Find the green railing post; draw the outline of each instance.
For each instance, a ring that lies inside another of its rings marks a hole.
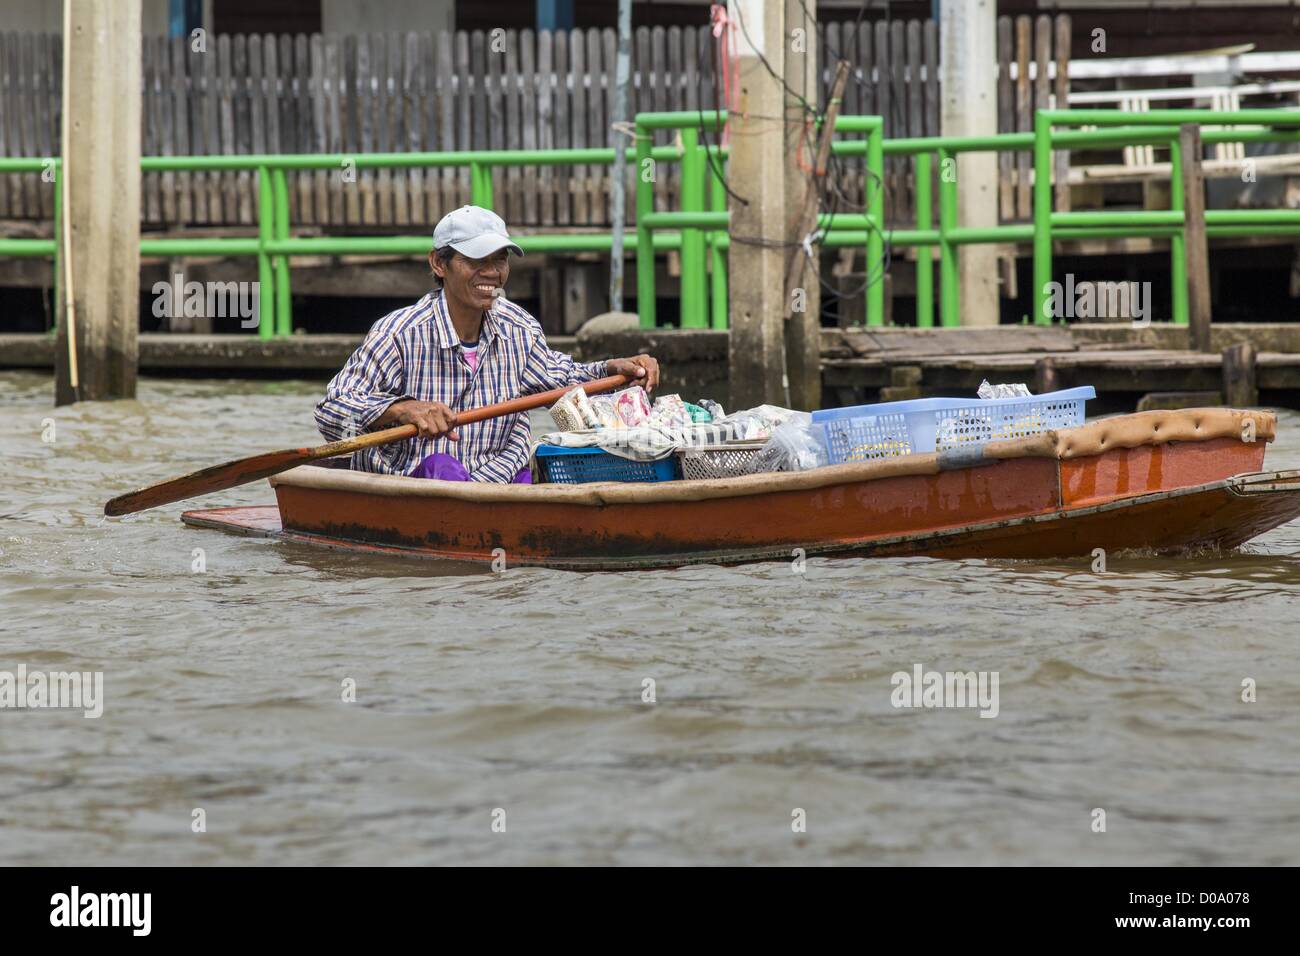
[[[1184,220],[1181,227],[1170,239],[1171,301],[1173,324],[1185,326],[1189,325],[1189,311],[1185,251],[1185,240],[1187,224]],[[1183,157],[1179,137],[1175,135],[1169,140],[1170,156],[1170,210],[1185,213],[1185,201],[1182,174]]]
[[[916,323],[917,327],[932,327],[934,322],[933,307],[933,283],[931,247],[923,244],[916,247],[915,267]],[[931,188],[931,158],[929,153],[917,153],[915,159],[916,201],[916,221],[918,230],[930,230],[932,217]]]
[[[292,315],[289,267],[289,257],[284,254],[274,256],[275,284],[274,331],[276,336],[287,336],[292,334]],[[287,178],[284,167],[276,167],[272,179],[273,201],[272,234],[278,240],[289,239],[289,208]]]
[[[883,127],[877,124],[866,130],[866,153],[867,185],[871,192],[866,212],[870,220],[867,230],[864,276],[867,282],[865,306],[867,326],[879,326],[884,324],[884,244],[883,240],[884,220],[884,180]],[[873,279],[873,269],[881,272]]]
[[[634,175],[635,191],[636,231],[637,309],[641,327],[651,329],[656,326],[656,318],[653,231],[646,218],[653,212],[652,185],[655,175],[651,150],[652,143],[649,131],[638,122],[635,126],[635,171]]]
[[[1034,126],[1033,165],[1034,169],[1033,198],[1034,239],[1033,244],[1034,324],[1051,324],[1053,317],[1047,313],[1048,303],[1048,289],[1052,274],[1052,241],[1051,226],[1052,198],[1050,174],[1051,162],[1051,120],[1046,112],[1041,110],[1035,113]]]
[[[729,328],[728,301],[727,254],[718,240],[730,234],[725,230],[709,233],[709,239],[712,271],[711,278],[712,303],[711,310],[711,327],[715,329]],[[719,154],[710,165],[710,211],[726,213],[727,209],[727,197],[723,177],[723,158]]]
[[[475,161],[470,163],[471,173],[471,203],[480,207],[491,210],[494,202],[492,177],[492,166],[486,163]]]
[[[939,163],[939,235],[940,257],[940,322],[943,327],[957,327],[961,325],[960,310],[960,280],[957,250],[952,234],[957,226],[957,183],[955,153],[950,149],[942,147],[937,151]]]
[[[265,251],[267,241],[274,239],[274,203],[271,171],[266,165],[258,168],[259,193],[258,202],[258,232],[259,250],[258,254],[259,310],[258,336],[263,339],[271,339],[275,332],[274,322],[275,316],[275,291],[271,256]]]
[[[682,233],[680,292],[680,327],[685,328],[704,328],[708,326],[706,290],[705,234],[699,228],[683,228]],[[683,152],[681,162],[680,195],[681,207],[683,212],[704,212],[704,174],[698,142],[698,130],[688,127],[680,131]]]

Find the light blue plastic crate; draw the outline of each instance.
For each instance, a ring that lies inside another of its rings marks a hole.
[[[1085,416],[1084,402],[1095,397],[1095,388],[1087,386],[1020,398],[998,399],[931,398],[816,411],[812,413],[813,423],[822,425],[831,463],[865,461],[902,455],[941,451],[998,440],[1012,439],[1082,424]]]

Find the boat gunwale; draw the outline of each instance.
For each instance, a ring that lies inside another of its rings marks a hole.
[[[395,497],[426,497],[495,503],[566,504],[595,507],[611,505],[703,500],[761,495],[864,483],[894,477],[934,475],[947,470],[977,467],[1015,458],[1046,458],[1061,461],[1101,455],[1108,451],[1177,442],[1200,442],[1252,434],[1257,441],[1271,442],[1275,436],[1276,417],[1270,412],[1216,408],[1145,412],[1100,419],[1075,428],[1050,431],[1018,439],[992,442],[973,448],[835,465],[805,471],[768,473],[727,478],[644,483],[597,482],[577,485],[559,484],[528,485],[446,481],[305,465],[269,478],[272,487],[279,485]]]

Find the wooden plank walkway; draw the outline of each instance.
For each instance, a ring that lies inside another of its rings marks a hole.
[[[877,329],[823,330],[823,381],[828,393],[827,404],[848,405],[877,400],[878,390],[889,389],[883,398],[919,397],[924,394],[973,394],[982,381],[1023,382],[1035,392],[1092,384],[1099,394],[1122,393],[1129,396],[1161,392],[1218,392],[1223,382],[1223,352],[1237,342],[1249,342],[1256,351],[1256,369],[1259,389],[1285,391],[1300,389],[1300,324],[1215,325],[1211,352],[1195,352],[1187,348],[1188,329],[1165,326],[1136,330],[1123,326],[1023,327],[1009,326],[987,329]]]

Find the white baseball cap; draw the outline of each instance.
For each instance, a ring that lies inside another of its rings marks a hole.
[[[522,257],[524,252],[508,235],[504,221],[492,211],[478,206],[465,205],[445,215],[436,226],[433,236],[434,249],[440,249],[449,246],[469,259],[481,259],[505,248]]]

